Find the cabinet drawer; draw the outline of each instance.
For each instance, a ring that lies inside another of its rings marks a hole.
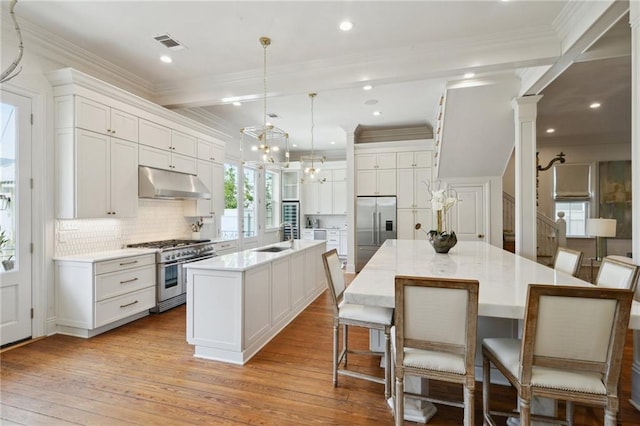
[[[97,275],[95,279],[95,295],[96,301],[100,301],[112,297],[127,293],[147,287],[154,286],[156,282],[155,267],[151,265],[140,268],[134,268],[107,274]]]
[[[126,317],[149,309],[156,305],[156,288],[153,286],[147,288],[95,303],[95,328],[97,328]]]
[[[155,265],[155,254],[151,253],[143,255],[127,257],[106,261],[97,262],[95,265],[95,273],[96,275],[120,271],[132,268],[135,268],[148,265]]]

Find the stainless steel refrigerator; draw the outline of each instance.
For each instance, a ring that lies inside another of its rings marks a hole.
[[[356,214],[356,271],[360,271],[382,244],[388,239],[395,239],[397,235],[396,206],[396,197],[361,197],[357,197]]]

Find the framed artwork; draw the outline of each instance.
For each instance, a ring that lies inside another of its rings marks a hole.
[[[632,215],[631,168],[631,160],[626,161],[619,161],[599,162],[599,212],[598,216],[603,218],[616,219],[616,238],[621,238],[630,239],[632,236]]]

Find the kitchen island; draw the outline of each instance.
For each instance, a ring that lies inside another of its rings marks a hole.
[[[187,275],[187,342],[195,347],[193,356],[243,365],[326,289],[326,280],[321,256],[326,247],[326,241],[310,241],[294,240],[292,248],[289,242],[278,243],[270,246],[233,253],[201,261],[185,264]]]

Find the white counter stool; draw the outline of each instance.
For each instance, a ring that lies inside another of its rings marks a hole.
[[[527,302],[522,339],[486,338],[482,342],[483,365],[483,410],[484,424],[497,425],[492,416],[515,417],[517,413],[490,411],[490,364],[494,365],[518,392],[521,425],[528,426],[532,420],[552,420],[547,416],[531,415],[530,410],[531,399],[535,396],[591,405],[598,405],[604,408],[604,426],[615,426],[619,407],[618,386],[626,333],[629,321],[633,292],[629,290],[592,287],[581,287],[531,284],[528,289]],[[561,424],[572,424],[570,420]]]
[[[334,311],[333,326],[333,384],[337,387],[339,374],[384,384],[385,390],[385,399],[389,399],[390,393],[391,372],[390,363],[390,330],[393,324],[393,309],[389,308],[351,304],[343,302],[343,293],[346,287],[340,261],[336,248],[322,254],[329,292],[333,302],[332,306]],[[385,336],[385,348],[383,353],[366,350],[357,350],[348,348],[348,326],[354,326],[383,331]],[[384,378],[347,369],[347,357],[349,353],[362,355],[383,356],[385,364]],[[339,326],[343,329],[342,350],[339,354]]]
[[[554,261],[554,269],[560,271],[565,272],[573,276],[577,276],[581,265],[583,254],[581,251],[572,250],[567,248],[562,247],[558,247]]]
[[[603,259],[595,281],[595,286],[614,288],[630,289],[635,291],[638,283],[639,267],[632,263],[632,259],[619,256],[608,256]]]
[[[477,329],[478,295],[479,283],[475,280],[395,276],[395,327],[396,331],[395,358],[395,376],[396,380],[395,401],[395,425],[404,425],[404,396],[464,408],[464,426],[474,426],[474,401],[475,379],[474,367]],[[434,399],[421,395],[412,394],[404,391],[404,375],[415,376],[435,380],[463,384],[463,402]]]

